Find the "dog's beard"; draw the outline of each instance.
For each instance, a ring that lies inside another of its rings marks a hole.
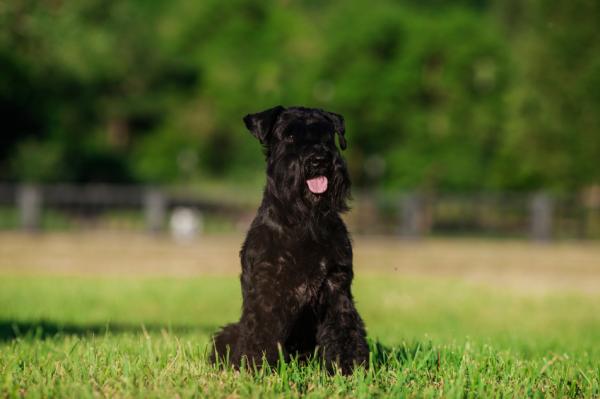
[[[304,226],[309,230],[312,236],[317,237],[325,222],[328,217],[348,210],[347,202],[350,191],[350,182],[345,164],[341,158],[336,157],[328,171],[315,173],[305,169],[301,161],[295,158],[272,160],[269,164],[267,171],[268,178],[267,189],[267,194],[276,200],[279,219],[291,225]]]

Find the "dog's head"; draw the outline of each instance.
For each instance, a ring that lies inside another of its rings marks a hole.
[[[248,115],[243,118],[247,128],[265,147],[267,159],[267,190],[280,201],[296,207],[301,212],[313,210],[341,212],[347,210],[346,202],[349,196],[350,182],[346,166],[336,145],[335,138],[337,134],[340,147],[343,151],[346,147],[344,119],[341,115],[319,109],[296,107],[285,108],[280,106],[261,112]]]

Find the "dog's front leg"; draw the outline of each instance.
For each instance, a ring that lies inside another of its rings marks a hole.
[[[360,365],[368,366],[368,353],[369,353],[364,324],[354,305],[348,282],[346,288],[335,287],[334,284],[329,284],[329,291],[327,296],[325,313],[317,331],[317,341],[327,366],[331,369],[335,363],[345,375],[350,374],[355,366]]]
[[[249,367],[260,367],[263,362],[263,356],[270,366],[276,364],[279,357],[279,351],[285,351],[284,346],[291,327],[298,314],[298,306],[293,302],[293,298],[286,292],[283,281],[277,276],[276,267],[265,262],[252,268],[251,272],[243,274],[242,281],[244,299],[242,315],[240,322],[239,350],[235,361],[239,363],[244,359]]]

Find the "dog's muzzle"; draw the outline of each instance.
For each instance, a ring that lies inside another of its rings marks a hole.
[[[321,194],[327,191],[328,185],[328,179],[326,176],[330,162],[330,158],[327,154],[319,153],[311,156],[307,161],[308,171],[307,170],[309,176],[315,176],[306,180],[308,188],[313,194]]]

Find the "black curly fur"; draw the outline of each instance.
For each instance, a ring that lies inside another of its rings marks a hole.
[[[342,149],[346,147],[344,121],[340,115],[317,109],[298,107],[283,108],[279,106],[256,114],[247,115],[244,119],[246,126],[265,148],[267,164],[267,181],[262,202],[241,249],[243,307],[240,321],[223,327],[215,336],[212,360],[227,357],[231,364],[238,367],[245,357],[246,364],[260,366],[264,357],[269,364],[275,364],[279,358],[279,346],[286,357],[298,355],[301,359],[318,352],[330,369],[336,364],[344,374],[350,373],[355,365],[367,365],[368,353],[364,325],[355,307],[351,291],[351,283],[353,278],[351,242],[346,228],[339,215],[346,210],[350,192],[350,182],[346,166],[335,144],[336,132]],[[308,189],[306,180],[316,176],[326,176],[329,182],[327,190],[322,194],[314,194]]]

